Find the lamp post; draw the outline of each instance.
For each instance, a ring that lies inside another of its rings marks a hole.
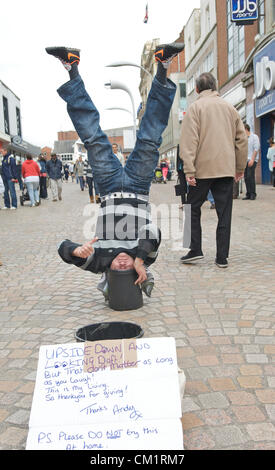
[[[127,112],[131,114],[132,116],[132,111],[129,110],[125,108],[117,107],[109,107],[111,108],[106,108],[106,110],[119,110]]]
[[[128,87],[124,84],[120,82],[114,80],[110,80],[110,82],[106,83],[105,82],[105,87],[112,89],[120,89],[126,92],[127,92],[130,97],[132,105],[133,124],[134,140],[135,143],[136,139],[136,116],[135,111],[134,100],[131,92]]]
[[[153,77],[149,71],[142,66],[136,64],[131,62],[119,61],[120,62],[115,62],[105,66],[108,67],[118,67],[127,66],[131,66],[139,68],[145,72],[145,73],[149,75],[152,80],[153,78]]]

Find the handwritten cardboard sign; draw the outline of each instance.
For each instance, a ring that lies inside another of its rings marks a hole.
[[[108,367],[112,370],[120,370],[131,367],[137,367],[138,363],[137,354],[137,347],[135,339],[122,339],[118,340],[109,340],[102,342],[86,342],[84,349],[84,372],[95,372],[99,370],[104,370]]]
[[[27,449],[122,449],[183,449],[183,440],[181,422],[181,408],[175,342],[174,338],[144,338],[135,340],[101,341],[40,346],[38,368],[29,425]]]

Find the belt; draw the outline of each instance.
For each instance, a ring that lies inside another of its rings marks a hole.
[[[149,200],[149,196],[147,195],[141,195],[136,193],[120,192],[114,192],[116,193],[111,193],[107,195],[100,197],[102,203],[103,202],[111,199],[120,198],[133,198],[142,200],[148,202]]]

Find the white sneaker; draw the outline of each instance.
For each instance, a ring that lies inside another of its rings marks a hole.
[[[11,210],[16,210],[17,208],[12,206],[10,209]]]
[[[2,210],[8,210],[9,208],[5,206],[4,206]]]

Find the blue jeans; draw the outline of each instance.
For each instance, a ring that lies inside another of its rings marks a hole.
[[[61,86],[57,91],[61,97],[67,104],[67,110],[77,132],[88,152],[88,157],[99,192],[101,196],[114,192],[122,191],[148,195],[155,169],[158,163],[159,155],[158,149],[162,141],[161,136],[167,125],[170,111],[176,91],[176,85],[168,79],[165,87],[154,78],[150,92],[148,96],[146,108],[137,136],[136,144],[124,167],[113,153],[112,148],[107,136],[101,129],[99,123],[99,114],[87,92],[80,75]]]
[[[82,191],[83,189],[84,191],[84,185],[85,187],[84,181],[84,177],[83,176],[79,176],[80,187]]]
[[[213,204],[215,203],[214,198],[210,189],[208,192],[207,198],[210,203]]]
[[[17,207],[17,198],[15,188],[15,184],[13,181],[9,180],[3,180],[4,185],[5,189],[4,194],[4,201],[5,207],[10,208],[10,195],[11,195],[12,207],[18,208]]]
[[[35,205],[36,202],[39,202],[39,182],[25,182],[30,199],[31,205]]]

